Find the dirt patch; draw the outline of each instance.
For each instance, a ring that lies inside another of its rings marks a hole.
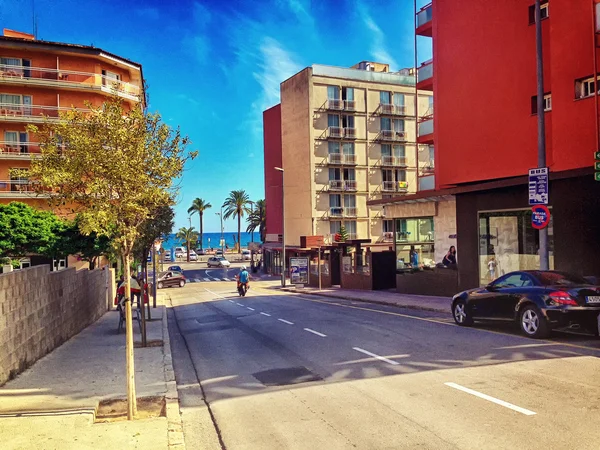
[[[127,399],[109,399],[100,402],[96,412],[95,423],[107,423],[127,420]],[[164,396],[153,396],[149,397],[142,397],[137,399],[137,412],[135,420],[160,417],[166,417],[166,401]]]
[[[162,347],[163,345],[163,340],[148,340],[147,343],[146,347]],[[141,342],[137,341],[135,342],[134,343],[134,348],[143,348]]]

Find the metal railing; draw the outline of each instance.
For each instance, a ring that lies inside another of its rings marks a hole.
[[[382,184],[382,191],[385,192],[406,192],[408,189],[408,182],[402,181],[384,181]]]
[[[344,208],[342,207],[330,207],[330,214],[329,212],[330,217],[343,217],[344,212]]]
[[[19,121],[44,122],[44,118],[48,118],[50,120],[55,120],[59,118],[59,112],[72,110],[74,108],[68,107],[64,107],[41,105],[15,104],[10,103],[0,103],[0,120]],[[89,112],[90,110],[86,108],[76,108],[80,111]]]
[[[354,100],[344,100],[344,109],[347,111],[355,111],[356,109],[356,101]]]
[[[431,21],[432,19],[432,5],[430,2],[430,4],[423,7],[417,14],[417,27],[419,27]]]
[[[344,190],[347,191],[356,191],[357,189],[357,181],[355,180],[344,180]]]
[[[392,232],[383,232],[383,241],[388,242],[393,241],[394,239],[394,233]]]
[[[0,193],[10,193],[33,192],[32,184],[27,180],[0,180]]]
[[[328,164],[337,164],[356,165],[356,155],[354,154],[332,153],[328,154]]]
[[[344,108],[344,101],[337,99],[328,99],[326,104],[326,108],[330,110],[343,110]]]
[[[419,136],[423,136],[431,134],[434,132],[434,123],[433,119],[428,119],[418,123],[418,132]]]
[[[328,132],[327,134],[329,138],[342,138],[343,136],[343,128],[338,126],[329,126],[328,128]]]
[[[344,207],[343,209],[343,213],[344,217],[356,217],[357,215],[357,207]]]
[[[422,64],[417,70],[417,81],[420,82],[424,81],[433,77],[433,61],[431,60]]]
[[[382,130],[381,130],[378,139],[384,141],[407,141],[407,132],[405,131]]]
[[[397,105],[384,103],[380,103],[379,108],[379,113],[382,115],[407,115],[407,107],[403,105]]]
[[[0,159],[30,159],[32,155],[36,155],[40,153],[39,143],[31,142],[0,141]]]
[[[356,128],[346,127],[344,129],[344,137],[350,139],[356,139]]]
[[[340,191],[344,189],[344,184],[343,180],[329,180],[329,190],[340,190]]]
[[[407,166],[407,159],[406,157],[402,157],[385,155],[386,156],[382,156],[382,165],[387,166]]]
[[[94,87],[106,92],[110,92],[115,89],[117,93],[129,98],[134,99],[140,95],[141,91],[140,87],[134,84],[116,79],[102,74],[58,69],[34,67],[10,65],[4,65],[0,64],[0,82],[12,82],[16,81],[42,85],[60,85],[64,87]]]

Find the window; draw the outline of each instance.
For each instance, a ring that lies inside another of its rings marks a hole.
[[[547,112],[552,110],[552,103],[551,94],[549,93],[544,95],[544,111]],[[537,96],[533,96],[531,99],[531,110],[532,114],[537,114]]]
[[[575,85],[575,98],[584,98],[594,96],[594,89],[595,85],[594,81],[593,77],[587,77],[583,79],[576,80]],[[600,79],[600,76],[597,78]]]
[[[406,170],[396,169],[395,171],[396,181],[401,182],[405,182],[406,180]]]
[[[391,104],[391,94],[390,92],[382,91],[380,93],[380,103],[383,104]]]
[[[386,117],[381,117],[380,120],[380,129],[383,131],[388,130],[386,131],[391,131],[391,119]]]
[[[330,224],[330,232],[333,236],[334,235],[337,233],[339,233],[341,226],[341,221],[331,221]]]
[[[343,154],[346,155],[353,155],[355,154],[355,150],[354,143],[343,143]]]
[[[8,152],[13,152],[28,153],[28,149],[27,144],[28,140],[28,136],[26,132],[9,131],[5,131],[4,136],[5,146]]]
[[[343,87],[342,90],[342,99],[345,101],[354,101],[354,88],[348,87]]]
[[[533,286],[533,282],[530,277],[524,274],[512,274],[500,278],[493,283],[492,283],[494,287],[499,288],[503,288],[526,287]]]
[[[102,81],[103,87],[107,85],[111,87],[112,83],[118,82],[121,80],[121,76],[119,74],[112,72],[104,70],[102,70]]]
[[[348,169],[343,169],[343,179],[345,180],[349,180],[353,181],[356,179],[355,176],[355,169],[351,168],[346,168]]]
[[[339,88],[336,86],[327,86],[327,96],[328,100],[339,100]]]
[[[393,220],[383,220],[383,232],[386,233],[393,233]]]
[[[329,179],[330,181],[337,180],[341,180],[341,170],[338,168],[329,168]]]
[[[396,106],[400,107],[404,107],[405,105],[405,95],[401,93],[394,93],[393,96],[393,104]]]
[[[341,195],[339,194],[329,194],[329,203],[331,208],[340,208],[341,206]]]
[[[350,239],[355,238],[357,234],[357,222],[355,221],[344,221],[344,225],[348,234]]]
[[[339,154],[340,152],[340,144],[339,142],[329,141],[328,144],[328,153],[331,154]]]
[[[31,60],[27,59],[23,59],[11,57],[0,57],[0,72],[5,72],[11,75],[24,75],[25,77],[29,77],[31,72],[29,68],[30,68],[31,64]]]
[[[393,148],[393,156],[400,158],[405,158],[405,146],[403,145],[394,145]]]
[[[394,132],[404,132],[405,128],[405,123],[403,119],[393,119],[392,124],[393,122],[393,128]]]
[[[342,116],[342,124],[343,128],[354,128],[355,123],[354,116],[347,115],[343,115],[345,116]]]
[[[340,125],[340,116],[335,114],[328,114],[328,127],[339,127]]]
[[[356,207],[356,195],[352,194],[344,194],[344,207]]]
[[[391,144],[381,144],[381,155],[384,156],[392,156],[392,149]]]
[[[548,18],[549,16],[549,7],[548,0],[544,0],[546,1],[542,1],[541,8],[541,19],[543,20]],[[531,5],[530,7],[529,5],[529,23],[530,25],[535,24],[535,5]]]

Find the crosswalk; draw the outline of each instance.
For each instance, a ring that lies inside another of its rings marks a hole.
[[[190,277],[186,279],[188,283],[211,282],[234,282],[237,280],[233,277],[229,278],[225,277],[221,278],[217,277]],[[262,277],[254,277],[250,280],[253,281],[257,281],[262,279]]]

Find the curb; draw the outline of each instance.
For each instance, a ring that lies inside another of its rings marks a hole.
[[[357,301],[365,303],[375,304],[407,309],[450,314],[450,306],[448,311],[426,306],[409,304],[404,304],[392,303],[379,300],[375,300],[338,295],[329,295],[331,294],[315,291],[311,291],[303,292],[289,288],[281,288],[280,290],[292,293],[310,295],[314,295],[334,299],[338,299],[352,301]]]
[[[168,327],[167,308],[166,302],[163,302],[163,313],[162,317],[163,333],[163,364],[164,374],[167,391],[165,396],[166,402],[166,414],[168,429],[168,449],[186,449],[184,440],[182,419],[179,407],[179,398],[172,361],[172,357]]]

